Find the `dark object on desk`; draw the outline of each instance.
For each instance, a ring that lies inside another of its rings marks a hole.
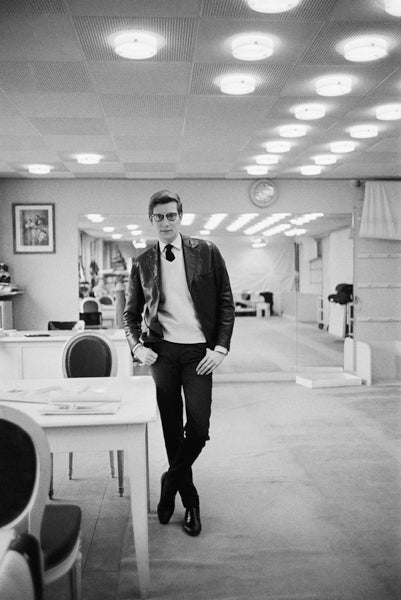
[[[68,378],[81,377],[112,377],[116,376],[117,370],[117,355],[113,342],[103,334],[99,332],[94,332],[85,331],[77,334],[70,338],[64,345],[62,356],[62,363],[63,375]],[[122,450],[117,450],[117,464],[119,492],[121,497],[124,491],[123,482],[123,465],[124,455]],[[70,480],[72,478],[73,464],[73,453],[70,451],[68,472]],[[114,456],[113,451],[109,451],[111,476],[114,477]],[[49,497],[53,498],[53,474],[52,472],[49,493]]]
[[[337,285],[335,289],[336,289],[336,293],[328,296],[328,301],[336,303],[343,305],[349,303],[353,301],[353,285],[351,284],[342,283]]]
[[[72,330],[76,324],[76,321],[49,321],[48,324],[48,330]]]
[[[81,575],[80,531],[81,523],[81,510],[79,506],[68,504],[46,504],[46,494],[49,481],[51,464],[49,443],[43,429],[28,415],[12,407],[0,405],[0,486],[2,490],[0,514],[0,527],[11,527],[21,532],[27,532],[39,540],[43,556],[43,578],[45,586],[68,573],[70,574],[71,598],[75,600],[80,597]]]
[[[37,333],[39,334],[24,334],[24,337],[50,337],[50,334],[46,334],[42,333],[41,334]]]
[[[85,326],[89,327],[93,327],[100,328],[102,325],[102,313],[100,312],[91,312],[87,313],[79,313],[79,319],[84,321],[85,322]]]
[[[258,293],[264,298],[264,301],[270,305],[270,313],[271,317],[274,313],[273,306],[273,293],[269,292],[262,292]]]

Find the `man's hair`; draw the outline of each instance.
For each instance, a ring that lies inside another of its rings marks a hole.
[[[153,212],[154,207],[158,204],[166,204],[172,201],[177,202],[177,211],[179,216],[181,217],[183,213],[183,209],[181,201],[179,195],[173,192],[166,190],[161,191],[157,192],[152,195],[149,201],[148,212],[149,219],[151,219]]]

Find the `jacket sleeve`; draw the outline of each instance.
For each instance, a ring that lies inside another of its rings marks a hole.
[[[127,299],[123,315],[124,329],[129,346],[131,350],[141,341],[142,327],[142,314],[144,306],[144,297],[140,274],[140,266],[136,260],[132,267],[129,279]]]
[[[220,252],[216,246],[213,246],[213,257],[217,289],[216,341],[216,345],[222,346],[229,350],[234,325],[235,315],[235,309],[232,291],[230,281],[225,262]]]

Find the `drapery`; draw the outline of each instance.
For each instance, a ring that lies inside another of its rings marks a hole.
[[[397,240],[401,240],[401,182],[393,181],[371,181],[366,182],[361,223],[359,237]]]

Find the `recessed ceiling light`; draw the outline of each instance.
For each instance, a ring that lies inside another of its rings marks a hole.
[[[389,14],[390,14],[394,16],[401,16],[401,0],[385,0],[385,11]]]
[[[196,215],[193,213],[184,213],[182,216],[181,221],[181,225],[186,226],[188,226],[192,224],[194,220]]]
[[[247,165],[246,170],[249,175],[266,175],[268,172],[268,167],[263,165],[251,165],[253,166],[248,166]]]
[[[252,243],[251,246],[253,248],[257,249],[261,248],[266,247],[268,242],[262,238],[255,238]]]
[[[235,232],[242,228],[244,225],[248,223],[255,218],[259,216],[259,214],[257,213],[244,213],[235,219],[230,225],[226,227],[226,230],[231,232]]]
[[[109,233],[113,232],[115,229],[115,227],[111,226],[104,226],[103,229],[104,232]]]
[[[83,164],[88,164],[90,165],[99,163],[102,157],[101,155],[95,154],[78,154],[76,157],[78,163]]]
[[[136,224],[129,224],[126,226],[128,230],[133,230],[138,229],[138,225]]]
[[[87,219],[93,222],[102,222],[104,221],[104,217],[100,214],[96,213],[91,213],[86,215]]]
[[[131,230],[131,235],[135,236],[140,235],[142,235],[142,230],[138,229],[134,230]]]
[[[42,175],[49,174],[52,168],[48,165],[40,164],[33,164],[28,166],[28,169],[29,173],[33,174]]]
[[[143,239],[139,239],[141,240],[133,240],[132,243],[133,244],[135,248],[139,249],[146,248],[146,241]]]
[[[207,230],[212,230],[216,228],[227,216],[227,214],[225,213],[216,213],[211,215],[211,216],[207,222],[204,227]]]
[[[264,154],[263,155],[259,155],[255,157],[255,160],[258,165],[270,165],[277,164],[279,161],[279,157],[274,155]]]
[[[294,124],[296,125],[285,125],[280,127],[279,130],[279,135],[282,137],[291,137],[289,138],[297,137],[301,137],[306,135],[307,131],[307,127],[308,126],[304,125]]]
[[[264,13],[277,13],[284,12],[290,10],[295,7],[299,4],[300,0],[247,0],[249,7],[253,10]]]
[[[315,165],[305,165],[307,166],[302,166],[300,169],[301,174],[306,175],[316,175],[321,174],[322,170],[321,166]]]
[[[350,93],[352,87],[351,78],[346,76],[330,76],[326,77],[322,77],[316,81],[316,90],[319,95],[326,96],[337,96],[344,95]]]
[[[265,148],[267,152],[276,153],[283,153],[287,152],[291,150],[291,143],[287,141],[271,141],[273,142],[268,142],[265,144]]]
[[[113,238],[111,239],[120,239],[122,238],[122,234],[120,233],[113,233],[111,237]]]
[[[259,60],[265,59],[273,54],[274,46],[273,41],[269,36],[258,34],[243,34],[233,39],[231,44],[232,46],[232,53],[235,58],[248,61]]]
[[[378,136],[378,129],[376,125],[357,125],[359,126],[354,126],[350,128],[349,132],[351,137],[356,138],[370,138]]]
[[[222,77],[220,81],[220,88],[223,93],[234,95],[239,95],[251,93],[255,90],[256,85],[254,77],[249,75],[233,74]]]
[[[314,158],[314,160],[315,164],[320,165],[327,165],[334,164],[338,161],[337,160],[336,156],[332,154],[327,154],[329,155],[319,155]]]
[[[354,151],[356,146],[354,142],[350,141],[337,141],[339,142],[334,142],[330,144],[330,148],[331,152],[336,153],[346,153]]]
[[[199,231],[200,235],[205,236],[210,235],[211,232],[210,231],[206,229],[203,229]]]
[[[319,119],[325,116],[326,112],[325,107],[320,104],[306,104],[295,107],[295,117],[300,120],[310,120]]]
[[[377,107],[376,111],[376,115],[377,119],[382,120],[396,120],[401,118],[401,104],[395,104],[390,104]]]
[[[362,36],[351,40],[344,44],[343,50],[344,56],[347,60],[357,62],[365,62],[377,60],[387,55],[387,41],[383,38],[375,36]]]
[[[306,232],[306,230],[301,228],[295,228],[284,232],[284,235],[291,237],[293,236],[297,237],[298,236],[304,235]]]
[[[158,42],[157,37],[147,32],[139,31],[130,31],[117,34],[113,39],[114,50],[121,57],[130,59],[139,60],[147,59],[152,57],[157,53],[158,47]]]

